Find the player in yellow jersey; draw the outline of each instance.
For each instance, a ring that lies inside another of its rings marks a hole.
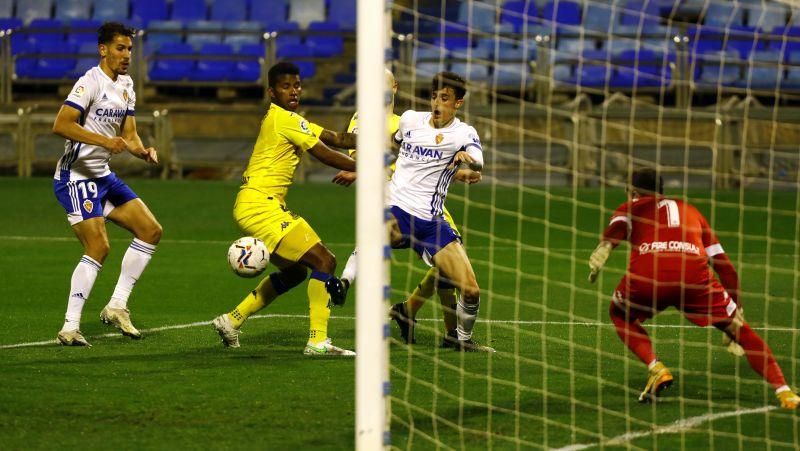
[[[431,267],[420,282],[406,302],[397,304],[392,307],[392,316],[400,327],[402,338],[408,344],[416,343],[413,327],[417,313],[425,303],[436,291],[441,302],[445,329],[445,336],[442,343],[442,347],[454,347],[458,342],[456,331],[457,321],[456,315],[457,295],[455,287],[445,280],[439,278],[437,268]],[[394,135],[399,127],[400,117],[394,113],[394,97],[398,88],[398,84],[392,72],[387,69],[385,73],[387,86],[392,92],[391,101],[387,109],[387,130],[390,137]],[[350,255],[341,276],[341,280],[348,289],[356,277],[357,248]],[[456,180],[471,184],[480,181],[481,173],[462,168],[455,176]],[[356,179],[356,172],[340,171],[332,181],[343,186],[350,186]],[[348,133],[358,134],[358,112],[352,116],[347,129]],[[460,233],[446,206],[443,210],[444,219],[460,237]],[[356,149],[349,149],[349,154],[355,157]],[[394,173],[395,163],[390,166],[390,171]]]
[[[235,309],[214,319],[213,324],[227,347],[239,347],[239,328],[249,316],[270,304],[276,297],[303,282],[310,268],[311,274],[307,290],[310,308],[310,335],[303,354],[310,355],[335,355],[354,356],[354,352],[334,346],[326,333],[331,305],[343,304],[346,294],[345,286],[334,275],[336,264],[335,256],[323,243],[311,226],[300,216],[288,210],[285,199],[295,171],[302,155],[307,152],[329,166],[342,170],[355,171],[355,161],[350,157],[327,147],[351,148],[355,146],[355,134],[336,133],[309,122],[296,113],[302,90],[298,68],[291,63],[281,62],[273,66],[268,73],[269,93],[271,104],[262,122],[260,131],[247,167],[243,175],[243,181],[234,206],[233,217],[245,233],[263,240],[270,253],[270,260],[278,269],[263,280]]]

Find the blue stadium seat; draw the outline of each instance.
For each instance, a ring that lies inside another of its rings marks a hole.
[[[800,50],[789,52],[787,59],[786,60],[793,66],[788,67],[785,77],[782,84],[782,87],[794,89],[800,89]]]
[[[179,58],[171,59],[170,56],[192,56],[195,52],[191,45],[183,43],[165,43],[156,53],[156,57],[149,72],[149,79],[157,81],[173,81],[185,79],[194,67],[194,59]],[[162,56],[167,58],[160,58]]]
[[[199,20],[186,23],[186,43],[193,45],[196,49],[207,43],[221,43],[223,35],[222,32],[224,27],[222,22],[216,21]]]
[[[310,23],[316,21],[323,22],[326,18],[326,9],[325,0],[292,0],[289,5],[289,20],[298,23],[302,29],[307,28]]]
[[[344,44],[338,24],[331,22],[312,22],[309,26],[308,30],[329,33],[316,35],[312,34],[307,35],[305,42],[312,50],[314,57],[328,57],[341,55],[344,50]]]
[[[301,79],[305,79],[312,78],[316,75],[316,63],[312,61],[297,61],[293,63],[299,68]]]
[[[0,19],[0,30],[15,30],[22,27],[23,23],[21,19],[13,17],[5,17]]]
[[[14,0],[0,0],[0,18],[2,19],[13,18]]]
[[[68,78],[76,79],[82,76],[90,69],[99,64],[99,60],[97,42],[93,43],[85,42],[78,47],[78,52],[79,57],[76,64]]]
[[[744,14],[745,10],[742,4],[732,2],[710,2],[705,14],[704,24],[719,28],[724,28],[732,26],[744,26]]]
[[[465,60],[469,59],[475,61],[484,60],[484,61],[492,59],[493,52],[493,48],[479,46],[475,48],[469,48],[454,50],[451,55],[452,59],[455,60],[461,59]],[[504,59],[507,50],[504,50],[502,54],[497,56]]]
[[[750,27],[738,26],[730,27],[726,46],[723,48],[737,50],[742,59],[747,59],[752,51],[759,51],[766,50],[766,41],[762,39],[757,39],[756,33],[757,29]]]
[[[43,18],[38,18],[31,21],[28,27],[30,31],[25,33],[30,41],[34,43],[54,42],[59,43],[64,42],[63,22],[57,19]]]
[[[626,25],[635,26],[644,30],[648,27],[659,24],[661,19],[659,15],[660,11],[656,2],[649,0],[629,0],[624,3],[623,9],[620,15],[620,25]]]
[[[610,4],[587,2],[585,6],[582,17],[583,17],[583,25],[584,29],[594,31],[600,33],[610,33],[613,25],[616,21]]]
[[[768,48],[771,50],[784,51],[784,59],[788,58],[789,53],[793,51],[800,51],[800,27],[796,26],[775,27],[770,34],[777,39],[768,41]]]
[[[237,61],[228,78],[230,81],[251,82],[255,82],[259,80],[261,76],[261,68],[260,61],[265,57],[265,48],[260,44],[242,44],[237,54],[241,56],[253,57],[249,59]]]
[[[127,0],[94,0],[92,19],[102,22],[111,21],[119,21],[124,22],[128,19],[129,1]]]
[[[491,76],[489,74],[489,66],[485,64],[475,63],[453,63],[451,67],[451,71],[463,77],[468,83],[483,83],[491,80]]]
[[[54,17],[65,21],[68,21],[74,19],[88,19],[90,16],[91,2],[88,0],[55,0],[55,12]]]
[[[248,0],[212,0],[209,19],[211,20],[224,21],[226,22],[233,21],[245,21],[248,16]]]
[[[613,62],[616,67],[616,71],[609,84],[613,87],[620,87],[632,89],[636,88],[659,87],[669,85],[671,75],[669,64],[665,64],[663,57],[652,51],[645,49],[628,49],[613,57]]]
[[[785,5],[775,2],[769,2],[767,3],[758,3],[750,5],[746,5],[746,9],[748,13],[747,25],[767,32],[771,31],[777,27],[784,27],[787,23],[787,18],[789,14],[789,8]]]
[[[204,56],[233,56],[233,50],[230,45],[218,43],[205,43],[197,53],[198,57],[195,70],[189,74],[188,79],[195,81],[220,81],[225,80],[233,69],[235,64],[233,60],[205,59]]]
[[[696,84],[702,87],[716,89],[721,85],[728,86],[732,85],[739,81],[741,77],[741,66],[737,64],[742,61],[739,57],[738,51],[733,50],[715,52],[711,51],[700,56],[700,74]]]
[[[337,23],[342,30],[349,31],[354,31],[356,24],[356,0],[330,0],[329,5],[329,11],[327,21]]]
[[[532,82],[532,78],[529,73],[527,64],[521,63],[500,63],[494,66],[493,75],[493,81],[500,90],[505,90],[518,88],[524,83]]]
[[[746,88],[749,87],[755,89],[773,89],[781,85],[783,79],[782,56],[780,51],[759,51],[751,54],[751,58],[745,72],[744,78],[735,85]]]
[[[310,58],[314,56],[311,49],[304,44],[294,44],[290,43],[290,44],[281,45],[277,46],[276,53],[276,57],[279,59],[308,58]]]
[[[500,17],[500,22],[512,24],[516,32],[522,32],[524,26],[526,22],[530,23],[534,23],[538,22],[538,13],[535,3],[523,0],[512,0],[504,3],[502,6]]]
[[[444,61],[448,60],[449,52],[446,48],[429,46],[420,46],[415,49],[413,59],[415,64],[419,64],[421,62]]]
[[[223,38],[223,42],[237,48],[245,44],[256,44],[260,45],[263,39],[263,24],[253,21],[230,21],[224,23],[225,36]]]
[[[146,43],[148,46],[148,50],[156,51],[163,45],[169,43],[183,43],[183,24],[178,21],[170,21],[154,20],[150,22],[147,32],[145,35]]]
[[[542,17],[545,21],[554,22],[564,25],[579,25],[581,22],[581,7],[579,3],[568,0],[549,0],[545,6],[543,12]]]
[[[497,10],[495,5],[481,2],[461,2],[459,6],[458,23],[468,25],[470,29],[490,32],[493,31],[497,21]]]
[[[439,62],[425,62],[419,63],[415,66],[417,77],[421,77],[426,83],[430,83],[429,79],[439,72],[449,70],[449,65],[444,61]]]
[[[37,61],[30,74],[31,78],[46,79],[59,79],[67,77],[74,68],[76,64],[76,60],[74,56],[76,50],[74,46],[65,42],[49,41],[43,41],[36,44],[37,52],[41,54],[63,54],[67,57],[44,56],[40,56]]]
[[[441,36],[434,38],[433,44],[442,46],[452,50],[455,49],[470,47],[469,30],[466,26],[458,24],[444,24],[442,31],[437,31]],[[445,37],[441,37],[442,33]]]
[[[584,50],[581,55],[581,64],[576,64],[575,75],[575,83],[580,86],[589,87],[604,87],[609,84],[613,74],[613,66],[611,62],[611,55],[608,51],[602,50]]]
[[[207,11],[207,5],[205,0],[174,0],[171,13],[170,20],[177,20],[185,22],[205,20],[208,18]]]
[[[133,0],[131,11],[131,20],[139,22],[145,27],[149,26],[150,21],[157,20],[168,20],[166,0]]]
[[[29,24],[33,20],[38,18],[43,19],[47,19],[51,18],[51,13],[53,5],[52,0],[25,0],[17,2],[16,17],[20,18],[25,24]]]
[[[278,46],[290,44],[301,44],[301,35],[298,33],[299,29],[299,25],[295,22],[288,22],[282,21],[280,22],[272,22],[265,25],[265,30],[268,32],[276,32],[277,34],[276,42]]]
[[[516,46],[516,40],[511,39],[498,36],[497,38],[479,38],[476,45],[476,49],[487,49],[491,54],[498,55],[502,55],[505,51],[513,50]]]
[[[257,0],[259,1],[251,3],[249,20],[253,21],[257,21],[265,25],[267,24],[285,21],[288,16],[288,6],[289,0]]]
[[[66,39],[77,48],[81,47],[85,43],[90,43],[95,46],[97,46],[97,29],[101,26],[101,22],[90,19],[74,19],[70,21]]]

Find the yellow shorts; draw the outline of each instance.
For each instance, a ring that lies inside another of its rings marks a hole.
[[[445,221],[449,224],[452,229],[459,237],[460,239],[461,235],[460,232],[457,227],[450,213],[445,206],[444,208],[443,206],[443,214]]]
[[[287,260],[298,262],[304,254],[321,240],[314,230],[303,218],[287,209],[285,204],[276,197],[269,197],[265,195],[256,200],[252,194],[244,195],[240,192],[233,210],[234,219],[245,234],[261,239],[266,245],[270,253],[274,253]]]

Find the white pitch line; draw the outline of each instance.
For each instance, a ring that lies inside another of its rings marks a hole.
[[[512,320],[484,320],[479,319],[478,323],[507,324],[524,326],[528,325],[584,326],[589,327],[612,327],[611,323],[595,322],[563,321]],[[164,326],[141,330],[142,333],[147,333],[211,325],[211,320],[190,323]],[[57,339],[49,340],[0,345],[0,349],[8,349],[58,344]],[[249,319],[289,318],[304,319],[309,315],[292,314],[268,314],[264,315],[252,315]],[[775,332],[798,332],[800,329],[780,327],[752,327],[756,330]],[[689,325],[659,325],[651,324],[646,327],[653,328],[686,329],[697,329],[697,326]],[[120,333],[106,333],[87,337],[92,339],[121,337]],[[353,321],[357,318],[350,316],[331,316],[330,319]],[[429,318],[419,318],[418,322],[437,322],[441,320]]]
[[[552,451],[576,451],[601,446],[618,446],[625,445],[636,439],[646,437],[653,435],[670,434],[676,434],[696,427],[704,423],[720,419],[740,416],[758,413],[764,413],[778,408],[774,406],[764,406],[764,407],[745,409],[697,416],[679,420],[667,425],[654,427],[654,429],[627,433],[617,436],[602,442],[586,444],[575,444],[555,449]]]

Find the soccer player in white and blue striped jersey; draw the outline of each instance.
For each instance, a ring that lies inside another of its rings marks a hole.
[[[158,164],[157,151],[151,147],[145,148],[136,130],[135,111],[136,98],[131,77],[127,74],[131,59],[133,30],[120,23],[109,22],[98,28],[98,47],[100,62],[77,81],[57,115],[53,128],[54,133],[66,139],[64,154],[58,162],[54,177],[54,190],[57,199],[66,211],[68,221],[84,248],[84,252],[72,275],[65,322],[57,337],[63,345],[90,346],[79,330],[84,303],[88,299],[97,276],[109,251],[109,244],[105,223],[106,219],[132,232],[134,237],[123,258],[120,277],[110,301],[101,312],[100,320],[119,328],[124,335],[139,339],[141,335],[131,322],[127,302],[133,287],[145,269],[162,235],[162,227],[148,208],[129,187],[108,168],[111,155],[126,151],[152,164]]]
[[[462,164],[472,171],[480,171],[483,165],[482,146],[476,130],[456,117],[456,111],[463,105],[466,88],[464,80],[453,72],[441,72],[433,77],[431,91],[431,110],[427,112],[407,111],[401,116],[398,130],[394,138],[399,147],[396,169],[389,185],[389,203],[392,214],[390,240],[394,248],[412,248],[427,262],[438,268],[442,277],[462,292],[456,306],[458,345],[456,350],[494,352],[492,348],[477,343],[471,338],[479,307],[480,292],[474,271],[458,236],[443,217],[443,209],[449,186]]]

